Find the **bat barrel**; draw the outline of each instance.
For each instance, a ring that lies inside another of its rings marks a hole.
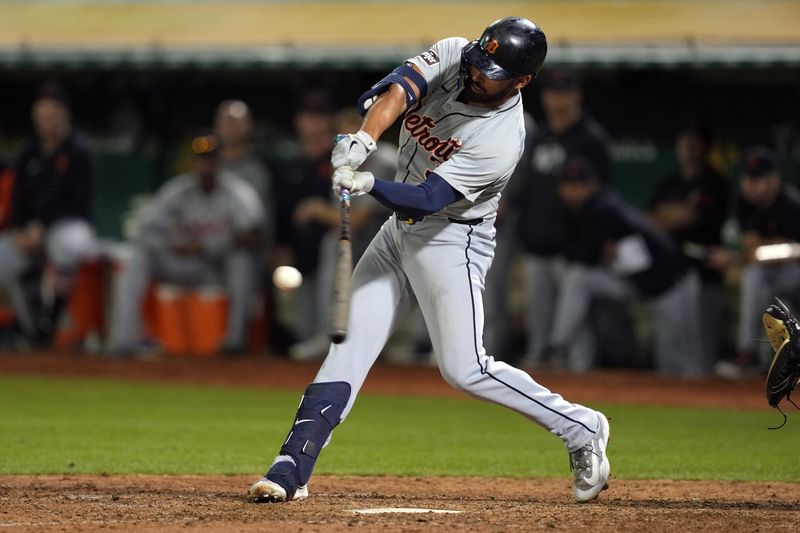
[[[350,191],[343,188],[340,193],[341,215],[341,231],[338,243],[333,283],[332,306],[330,318],[329,337],[334,344],[338,344],[344,341],[347,335],[352,279],[352,251],[349,216],[350,202]]]

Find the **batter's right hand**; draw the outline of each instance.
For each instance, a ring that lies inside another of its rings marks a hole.
[[[335,169],[345,166],[355,169],[359,168],[369,154],[376,149],[376,143],[369,134],[361,130],[353,134],[343,134],[337,135],[337,141],[333,149],[331,159],[332,164]]]
[[[336,195],[339,196],[341,189],[349,189],[351,196],[358,196],[369,192],[373,188],[375,179],[371,172],[365,172],[353,171],[348,165],[335,169],[332,179],[332,187]]]

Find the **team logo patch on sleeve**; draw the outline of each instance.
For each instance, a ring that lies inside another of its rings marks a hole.
[[[438,55],[432,50],[428,50],[420,55],[421,59],[429,66],[432,66],[440,62]]]

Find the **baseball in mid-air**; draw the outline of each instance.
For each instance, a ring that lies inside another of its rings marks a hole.
[[[295,267],[283,265],[276,268],[273,273],[273,282],[276,287],[281,290],[288,291],[294,290],[301,286],[303,279],[302,274]]]

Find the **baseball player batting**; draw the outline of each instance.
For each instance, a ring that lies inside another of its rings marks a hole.
[[[525,134],[520,90],[531,83],[545,60],[547,46],[544,32],[530,20],[510,16],[490,24],[477,41],[455,38],[442,39],[425,52],[406,61],[362,95],[357,104],[364,117],[361,130],[335,143],[332,155],[334,191],[347,187],[353,196],[368,193],[396,212],[385,222],[354,269],[348,335],[342,344],[333,344],[313,383],[306,389],[292,427],[267,473],[249,489],[256,500],[280,501],[305,499],[314,464],[323,447],[329,443],[333,429],[347,416],[370,369],[399,320],[409,312],[416,298],[428,328],[441,373],[449,384],[477,398],[506,406],[552,432],[565,443],[574,475],[574,495],[579,502],[594,500],[607,485],[611,467],[605,453],[610,431],[607,418],[600,412],[568,401],[539,384],[526,373],[487,355],[482,344],[484,282],[493,257],[496,213],[500,195],[521,156]],[[369,173],[356,170],[375,148],[375,142],[398,118],[402,119],[398,170],[394,183],[377,180]]]

